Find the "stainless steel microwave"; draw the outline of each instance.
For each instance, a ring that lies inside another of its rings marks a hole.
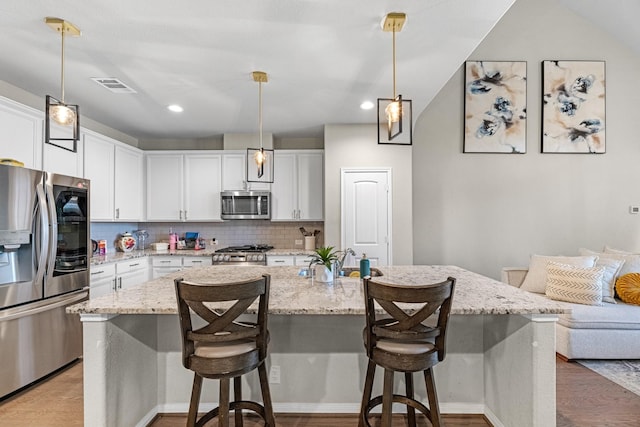
[[[225,220],[240,219],[270,219],[271,215],[271,196],[269,191],[223,191],[221,194],[221,219]]]

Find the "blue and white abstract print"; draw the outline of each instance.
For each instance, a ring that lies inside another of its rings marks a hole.
[[[543,61],[543,101],[542,136],[542,153],[604,153],[606,148],[605,139],[605,61]]]
[[[464,152],[469,153],[476,152],[499,153],[526,153],[526,62],[467,61],[465,79],[465,129]]]

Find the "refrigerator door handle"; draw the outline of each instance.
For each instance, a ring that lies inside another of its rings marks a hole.
[[[13,309],[6,310],[6,313],[0,316],[0,322],[4,322],[21,318],[37,314],[38,313],[51,310],[56,308],[73,304],[87,298],[88,294],[88,289],[84,289],[80,292],[69,294],[41,301],[35,304],[28,304],[26,308],[17,307]]]
[[[46,198],[44,189],[44,185],[41,183],[36,186],[36,191],[38,202],[38,211],[40,224],[40,228],[39,232],[40,236],[38,240],[41,246],[38,249],[38,257],[35,282],[42,286],[44,276],[46,268],[47,258],[50,235]]]
[[[57,246],[58,226],[55,202],[52,185],[47,183],[46,187],[47,199],[48,215],[50,222],[48,229],[50,231],[50,235],[47,252],[48,254],[46,279],[51,280],[54,274]]]

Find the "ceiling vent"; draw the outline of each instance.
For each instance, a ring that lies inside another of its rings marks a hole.
[[[107,89],[114,93],[137,93],[136,91],[119,80],[119,79],[111,77],[107,77],[103,78],[92,78],[92,80]]]

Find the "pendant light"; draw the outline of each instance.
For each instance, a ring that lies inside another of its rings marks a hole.
[[[412,121],[411,100],[403,99],[401,94],[397,94],[396,85],[396,33],[401,31],[406,20],[406,15],[403,13],[394,12],[386,15],[382,25],[383,32],[392,32],[392,41],[393,45],[392,54],[393,94],[393,98],[378,98],[378,144],[385,144],[412,145]]]
[[[263,142],[263,113],[262,90],[262,84],[268,82],[268,77],[266,72],[258,71],[254,71],[252,74],[253,81],[257,82],[259,86],[258,106],[259,114],[258,126],[259,128],[259,141],[260,149],[247,148],[247,182],[262,182],[273,183],[273,149],[264,149]]]
[[[81,32],[74,24],[59,18],[47,17],[44,21],[48,26],[61,35],[61,95],[59,100],[49,95],[46,96],[45,121],[45,142],[75,152],[76,150],[76,143],[79,138],[79,110],[78,105],[73,105],[65,103],[65,66],[64,62],[65,46],[65,35],[80,36]],[[71,140],[72,148],[68,145]]]

